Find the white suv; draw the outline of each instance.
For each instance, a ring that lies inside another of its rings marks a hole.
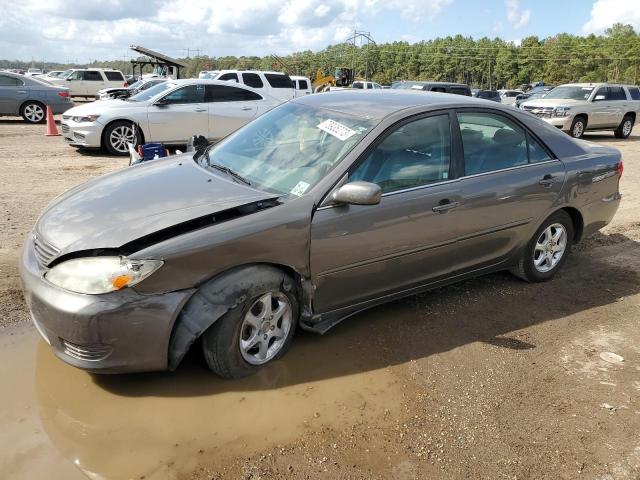
[[[640,110],[640,89],[636,86],[601,83],[577,83],[561,85],[548,92],[545,97],[521,103],[520,108],[542,118],[552,125],[568,133],[575,138],[581,138],[585,131],[613,130],[617,138],[626,138],[630,135],[636,120],[637,115]]]
[[[84,69],[72,69],[63,77],[47,79],[50,82],[65,87],[69,88],[71,96],[82,97],[90,97],[94,98],[99,91],[106,88],[126,87],[127,83],[122,73],[118,70],[95,68],[88,68]]]
[[[265,94],[285,101],[293,99],[296,95],[292,79],[286,73],[271,71],[261,71],[253,70],[249,71],[237,70],[221,70],[218,74],[210,78],[217,80],[236,82],[250,87]]]

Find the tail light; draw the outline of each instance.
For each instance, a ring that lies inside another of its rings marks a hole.
[[[128,82],[124,82],[123,87],[127,88],[129,86]]]
[[[68,92],[64,91],[60,92],[57,92],[57,95],[64,98],[68,98],[70,96]]]
[[[622,174],[624,169],[622,160],[620,160],[618,164],[617,171],[618,177],[621,178]]]

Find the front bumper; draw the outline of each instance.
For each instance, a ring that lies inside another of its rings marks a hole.
[[[66,142],[72,146],[90,148],[100,148],[103,125],[95,122],[89,124],[85,123],[78,123],[74,122],[69,118],[64,118],[64,115],[61,124],[61,132]]]
[[[174,322],[182,308],[194,291],[190,290],[159,294],[143,295],[130,288],[102,295],[87,295],[70,292],[54,286],[44,279],[45,270],[38,262],[34,248],[33,236],[29,234],[20,263],[20,272],[25,298],[33,321],[38,331],[51,346],[56,356],[73,366],[97,373],[118,373],[163,370],[167,369],[169,341]]]
[[[543,118],[546,122],[562,130],[567,131],[571,129],[571,125],[573,117],[571,115],[566,117],[559,117]]]

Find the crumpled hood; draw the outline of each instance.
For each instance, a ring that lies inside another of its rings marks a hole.
[[[144,236],[189,220],[262,200],[272,199],[276,196],[235,182],[198,166],[192,159],[192,153],[147,162],[100,177],[75,187],[54,200],[45,210],[36,223],[36,235],[60,250],[62,254],[83,250],[103,248],[116,248]]]

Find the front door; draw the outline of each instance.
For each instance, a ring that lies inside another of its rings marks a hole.
[[[462,270],[497,264],[506,259],[521,242],[521,236],[530,231],[532,222],[540,222],[556,200],[562,188],[565,178],[565,167],[561,161],[553,158],[540,142],[513,121],[500,114],[476,111],[460,112],[458,116],[464,152],[465,174],[461,179],[462,206],[456,212],[460,225],[460,235],[456,248],[457,269]]]
[[[449,114],[427,116],[407,122],[395,128],[350,169],[347,181],[364,181],[376,183],[382,188],[383,195],[379,205],[339,205],[323,207],[316,211],[312,220],[310,262],[312,277],[316,287],[314,310],[321,313],[423,284],[450,271],[458,222],[456,207],[460,202],[458,182],[450,179],[451,151],[451,138]]]
[[[208,135],[208,105],[205,101],[205,85],[197,84],[182,87],[172,91],[148,107],[148,116],[150,136],[146,141],[155,142],[186,143],[194,135]]]

